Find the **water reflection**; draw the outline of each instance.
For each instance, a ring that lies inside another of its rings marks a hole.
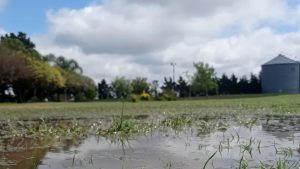
[[[103,168],[108,169],[115,169],[120,168],[129,169],[136,168],[141,169],[154,168],[158,169],[171,168],[201,168],[211,155],[217,151],[217,153],[208,164],[206,168],[237,168],[243,162],[248,165],[248,168],[259,168],[262,166],[272,166],[276,167],[278,160],[286,160],[288,166],[292,168],[296,168],[300,167],[298,163],[300,156],[299,142],[300,138],[300,116],[235,116],[202,117],[182,115],[162,118],[155,123],[162,125],[151,128],[151,132],[127,137],[123,135],[101,136],[90,135],[89,137],[71,137],[40,139],[0,139],[1,156],[0,165],[0,169],[31,169],[36,166],[40,169],[59,169],[72,168],[95,169]],[[137,118],[144,121],[149,121],[150,117]]]

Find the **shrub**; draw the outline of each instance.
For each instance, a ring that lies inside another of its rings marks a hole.
[[[141,99],[142,100],[149,101],[151,97],[150,94],[144,91],[143,91],[140,97]]]
[[[138,95],[132,94],[128,97],[128,101],[135,102],[137,102],[139,99]]]
[[[164,93],[162,95],[164,100],[171,101],[175,101],[176,99],[176,93],[174,91],[170,90],[166,90],[162,92]]]

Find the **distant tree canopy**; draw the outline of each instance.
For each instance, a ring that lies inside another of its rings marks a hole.
[[[111,93],[111,87],[107,83],[105,79],[104,79],[99,83],[98,84],[98,99],[101,100],[112,98]]]
[[[26,49],[33,49],[35,48],[35,44],[31,41],[29,37],[27,37],[26,33],[21,32],[20,31],[17,35],[13,33],[7,34],[6,34],[0,38],[1,40],[1,42],[6,42],[6,41],[11,39],[18,40],[19,40]]]
[[[194,66],[196,70],[192,79],[192,88],[193,92],[197,94],[201,94],[203,93],[208,96],[208,92],[212,90],[217,88],[217,84],[215,80],[215,71],[213,67],[206,63],[198,62],[200,63],[194,63]]]
[[[139,95],[144,91],[146,92],[150,92],[149,91],[150,86],[147,81],[147,78],[137,77],[133,80],[132,80],[131,84],[133,89],[133,93]]]
[[[45,97],[49,100],[61,100],[60,95],[64,95],[64,99],[71,98],[72,95],[80,101],[94,99],[96,92],[96,88],[93,80],[85,76],[81,75],[82,69],[76,61],[71,59],[69,60],[61,56],[57,57],[51,55],[54,60],[50,60],[48,56],[43,57],[35,48],[35,44],[27,37],[25,33],[20,32],[16,35],[12,33],[0,37],[0,93],[0,101],[5,101],[8,96],[6,96],[5,92],[9,86],[13,88],[15,95],[9,97],[12,97],[19,102],[22,102],[30,100],[35,101],[42,101]],[[79,95],[82,97],[75,97]]]
[[[261,93],[261,82],[260,77],[253,74],[250,75],[250,79],[249,79],[245,76],[239,79],[238,79],[233,73],[229,79],[228,76],[224,74],[223,74],[221,78],[219,79],[218,80],[218,84],[219,88],[218,89],[219,94],[248,94]]]
[[[190,94],[190,87],[188,83],[184,80],[182,76],[180,76],[178,82],[176,86],[177,86],[176,88],[179,93],[179,96],[182,97],[188,97]]]
[[[176,88],[176,81],[175,83],[171,77],[167,78],[168,77],[164,77],[164,82],[162,88],[161,86],[162,90],[167,91],[175,90]]]
[[[113,90],[116,95],[117,98],[125,98],[127,97],[132,93],[133,89],[131,85],[131,84],[130,80],[125,79],[125,77],[117,77],[113,80],[115,81],[112,81],[111,85]]]

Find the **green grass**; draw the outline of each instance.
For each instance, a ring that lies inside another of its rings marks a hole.
[[[300,94],[296,95],[244,95],[205,97],[203,97],[196,99],[187,99],[175,101],[142,101],[135,103],[125,102],[124,111],[124,115],[137,115],[161,113],[172,113],[179,114],[194,113],[211,114],[234,113],[252,113],[275,114],[300,114]],[[98,102],[76,103],[69,102],[51,103],[36,103],[14,104],[8,104],[6,103],[0,104],[0,120],[5,120],[10,119],[14,120],[25,119],[52,118],[92,118],[109,115],[119,115],[122,110],[122,102],[118,101],[112,101],[108,102]]]

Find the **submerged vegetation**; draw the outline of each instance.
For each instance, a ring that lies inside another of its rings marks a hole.
[[[147,163],[139,163],[132,159],[139,159],[148,158],[147,150],[153,153],[155,157],[149,158],[150,168],[212,168],[225,165],[225,168],[265,168],[269,169],[278,168],[299,168],[300,148],[299,116],[300,108],[300,95],[251,95],[253,96],[208,97],[196,100],[179,100],[171,102],[165,101],[129,102],[125,101],[115,102],[107,102],[55,103],[51,102],[43,103],[14,104],[10,103],[0,104],[0,168],[9,168],[16,169],[21,166],[26,169],[37,168],[46,163],[58,163],[51,168],[61,169],[65,167],[78,168],[95,168],[104,164],[102,157],[120,161],[113,164],[136,164],[135,168],[143,168]],[[178,162],[182,159],[176,156],[186,152],[188,158],[197,159],[183,162],[186,166],[181,166]],[[67,156],[60,161],[47,156],[50,153]],[[89,150],[91,138],[98,141],[92,144],[93,149]],[[97,147],[107,154],[97,155]],[[143,147],[146,151],[141,153],[138,148]],[[106,168],[123,168],[119,165]],[[91,154],[84,154],[85,149],[88,149]],[[156,157],[165,161],[155,161]],[[167,154],[161,156],[160,152]],[[83,145],[84,149],[79,149]]]
[[[47,149],[56,151],[60,149],[64,151],[71,148],[69,146],[74,145],[81,146],[83,140],[91,137],[100,139],[103,138],[114,144],[121,145],[124,152],[122,159],[126,157],[126,147],[131,147],[131,143],[144,137],[148,138],[154,137],[176,139],[188,138],[184,143],[186,147],[197,147],[199,153],[208,153],[212,155],[205,157],[200,164],[205,168],[210,168],[210,166],[219,165],[223,158],[229,157],[235,160],[229,163],[236,168],[292,168],[299,167],[298,160],[300,156],[299,149],[299,136],[287,137],[290,139],[288,144],[277,139],[272,142],[269,137],[265,140],[254,133],[253,137],[246,134],[259,130],[259,126],[263,126],[264,131],[274,133],[264,126],[268,123],[279,126],[284,132],[296,132],[300,124],[291,123],[293,119],[299,120],[300,116],[294,116],[288,120],[287,116],[269,115],[245,115],[241,114],[233,116],[231,115],[213,115],[191,114],[187,115],[161,114],[154,114],[145,116],[126,115],[105,117],[97,119],[81,120],[57,120],[41,119],[34,121],[8,121],[1,123],[0,129],[0,145],[1,157],[0,166],[11,166],[20,165],[18,160],[33,161],[27,157],[20,157],[15,162],[10,160],[8,154],[16,152],[26,152],[38,149],[47,151]],[[38,168],[39,161],[44,158],[44,154],[38,157],[30,166],[35,166]],[[76,157],[75,151],[71,167],[77,165],[76,161],[80,160],[80,157]],[[96,161],[92,154],[88,161],[90,166]],[[286,119],[285,124],[279,124],[275,122]],[[211,142],[204,141],[211,137],[215,140]],[[168,167],[177,166],[168,162]],[[193,142],[200,137],[202,141]],[[268,158],[272,152],[272,159]],[[228,156],[230,152],[234,155]],[[178,142],[179,146],[183,142]],[[220,161],[217,164],[215,160]],[[66,146],[70,148],[63,148]]]

